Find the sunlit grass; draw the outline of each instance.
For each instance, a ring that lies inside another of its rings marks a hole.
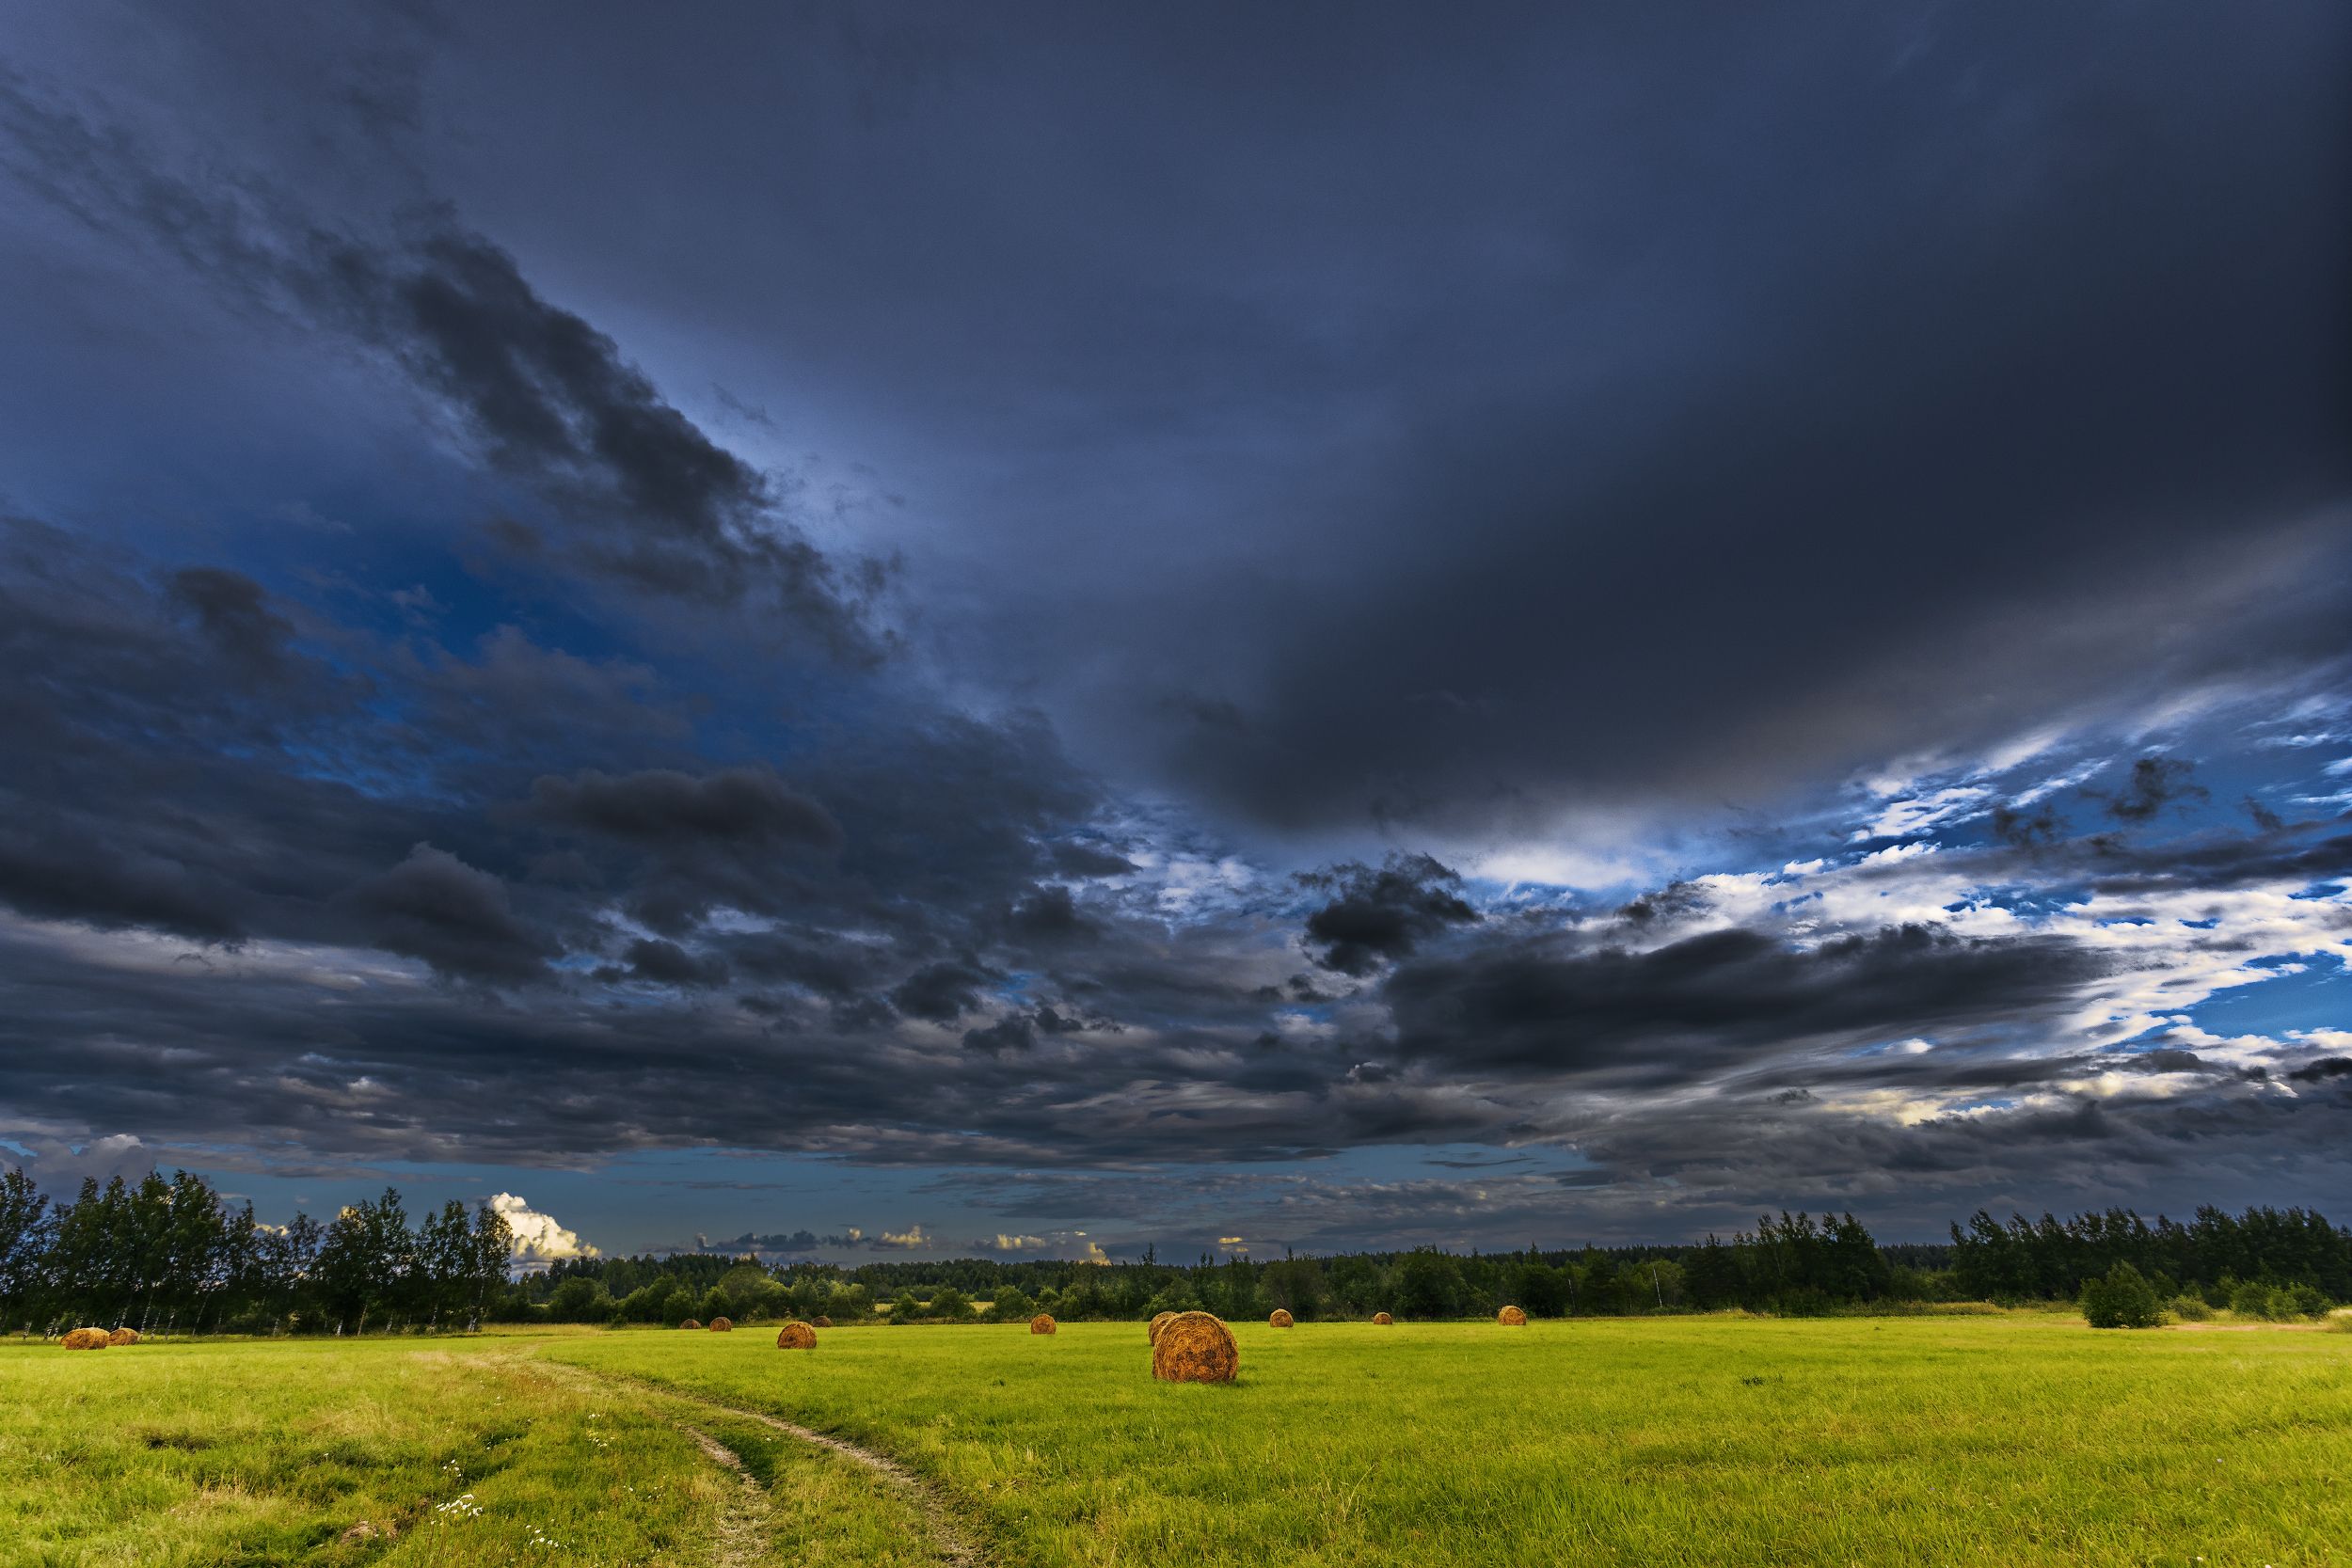
[[[1489,1324],[1238,1326],[1244,1378],[1232,1387],[1153,1384],[1142,1325],[1070,1323],[1048,1338],[1021,1326],[835,1329],[811,1354],[776,1351],[771,1334],[591,1333],[453,1340],[168,1343],[76,1354],[39,1343],[0,1346],[0,1565],[279,1563],[756,1562],[904,1568],[935,1560],[916,1506],[865,1470],[723,1408],[759,1409],[854,1439],[912,1464],[997,1562],[1024,1565],[1534,1565],[1558,1563],[2322,1563],[2352,1561],[2352,1336],[2304,1329],[2095,1333],[2058,1314],[1805,1322],[1723,1318]],[[755,1488],[701,1449],[695,1432],[731,1449]]]
[[[638,1335],[565,1341],[541,1354],[775,1411],[900,1455],[935,1480],[1011,1562],[1044,1564],[1439,1564],[1820,1562],[2307,1563],[2352,1560],[2352,1346],[2326,1333],[2093,1333],[2073,1318],[2033,1315],[1818,1322],[1695,1319],[1575,1322],[1506,1331],[1487,1324],[1238,1326],[1245,1376],[1232,1387],[1154,1385],[1140,1324],[1067,1324],[1050,1339],[1012,1327],[836,1330],[812,1354],[778,1353],[764,1338]]]
[[[35,1343],[0,1347],[0,1564],[44,1565],[383,1562],[456,1568],[539,1560],[611,1564],[673,1562],[698,1549],[733,1482],[666,1422],[628,1403],[594,1400],[480,1342],[444,1351],[407,1341],[160,1343],[78,1354]]]

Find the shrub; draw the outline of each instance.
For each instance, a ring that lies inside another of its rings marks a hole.
[[[1270,1327],[1285,1329],[1294,1325],[1294,1316],[1288,1309],[1278,1308],[1270,1314],[1268,1321]]]
[[[1164,1324],[1152,1347],[1152,1370],[1155,1380],[1215,1383],[1232,1382],[1238,1371],[1238,1351],[1232,1333],[1222,1322],[1207,1312],[1182,1312]]]
[[[2147,1328],[2158,1325],[2162,1320],[2162,1308],[2153,1286],[2132,1264],[2119,1262],[2105,1278],[2086,1282],[2079,1303],[2087,1322],[2093,1328]]]
[[[1524,1326],[1528,1321],[1527,1313],[1516,1305],[1505,1305],[1497,1314],[1496,1320],[1499,1324],[1505,1326]]]
[[[1379,1311],[1373,1316],[1372,1323],[1376,1325],[1385,1326],[1392,1324],[1393,1319],[1388,1311]]]
[[[817,1346],[816,1327],[808,1323],[795,1320],[786,1323],[779,1330],[776,1340],[777,1349],[814,1350]]]
[[[2326,1294],[2311,1284],[2299,1284],[2291,1288],[2286,1293],[2289,1307],[2296,1316],[2322,1317],[2328,1312],[2332,1304]]]
[[[1040,1313],[1029,1322],[1029,1332],[1033,1335],[1054,1335],[1058,1327],[1055,1319],[1049,1314]]]
[[[2229,1309],[2236,1315],[2264,1320],[2274,1319],[2284,1315],[2280,1308],[2286,1305],[2279,1299],[2280,1293],[2267,1284],[2258,1281],[2240,1283],[2233,1289],[2229,1300]]]
[[[2182,1322],[2203,1322],[2209,1320],[2212,1310],[2200,1296],[2184,1293],[2173,1298],[2168,1309]]]

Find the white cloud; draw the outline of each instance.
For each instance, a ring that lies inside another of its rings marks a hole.
[[[1857,842],[1872,838],[1912,836],[1950,822],[1979,815],[1993,791],[1980,785],[1962,784],[1894,800],[1883,807],[1877,816],[1851,835],[1851,841]]]
[[[932,1239],[925,1233],[920,1224],[914,1224],[903,1232],[895,1233],[884,1230],[875,1243],[882,1247],[911,1250],[930,1248],[933,1243]]]
[[[548,1214],[535,1211],[519,1196],[501,1192],[490,1196],[489,1207],[505,1219],[513,1234],[511,1258],[514,1264],[524,1272],[535,1272],[560,1259],[597,1257],[598,1249]]]

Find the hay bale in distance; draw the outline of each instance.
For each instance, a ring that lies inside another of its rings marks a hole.
[[[1154,1315],[1151,1320],[1148,1328],[1148,1336],[1152,1343],[1155,1344],[1166,1323],[1173,1320],[1178,1314],[1171,1311],[1164,1311]]]
[[[829,1316],[819,1315],[813,1320],[813,1326],[819,1328],[830,1328],[834,1326],[833,1322]]]
[[[693,1330],[701,1330],[704,1325],[697,1320],[690,1317],[679,1325],[681,1329]]]
[[[1393,1319],[1391,1315],[1385,1311],[1375,1313],[1372,1323],[1375,1325],[1382,1326],[1388,1326],[1393,1324]]]
[[[1233,1380],[1238,1370],[1238,1350],[1230,1329],[1219,1320],[1208,1312],[1191,1311],[1178,1314],[1163,1326],[1152,1349],[1152,1376],[1163,1381],[1226,1383]]]
[[[708,1325],[708,1332],[730,1332],[734,1326],[730,1319],[723,1315],[714,1318]]]
[[[79,1327],[68,1332],[60,1341],[62,1348],[71,1350],[102,1349],[110,1347],[112,1340],[107,1329],[93,1327]]]
[[[123,1346],[139,1343],[141,1336],[135,1330],[127,1326],[119,1326],[108,1333],[111,1346]]]
[[[1524,1326],[1528,1321],[1526,1311],[1515,1305],[1507,1305],[1497,1313],[1497,1323],[1505,1326]]]
[[[817,1346],[817,1335],[815,1326],[803,1321],[795,1320],[786,1323],[779,1330],[776,1340],[777,1349],[814,1350]]]
[[[1057,1323],[1050,1314],[1040,1313],[1029,1322],[1029,1332],[1033,1335],[1052,1335],[1057,1332]]]
[[[1288,1328],[1294,1325],[1294,1317],[1287,1309],[1278,1308],[1270,1314],[1268,1321],[1269,1326],[1276,1328]]]

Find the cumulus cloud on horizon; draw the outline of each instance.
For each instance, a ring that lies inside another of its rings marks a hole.
[[[537,1272],[559,1260],[591,1259],[600,1256],[598,1248],[582,1241],[580,1235],[549,1215],[532,1209],[521,1196],[501,1191],[487,1199],[491,1210],[506,1220],[512,1233],[511,1253],[512,1266],[519,1272]]]

